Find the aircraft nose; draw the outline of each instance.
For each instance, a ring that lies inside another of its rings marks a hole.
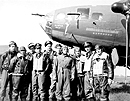
[[[41,24],[40,25],[47,35],[48,34],[50,37],[52,34],[52,27],[54,15],[55,12],[53,12],[55,11],[51,12],[45,15],[45,21]]]

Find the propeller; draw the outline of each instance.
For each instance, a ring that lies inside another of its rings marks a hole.
[[[130,4],[129,3],[130,1],[127,0],[126,2],[116,2],[113,4],[112,4],[111,8],[114,13],[120,13],[124,15],[125,15],[126,19],[126,65],[125,63],[127,69],[128,67],[128,57],[129,53],[128,55],[129,49],[129,41],[130,27],[130,7],[129,9]],[[126,81],[125,82],[126,84]]]

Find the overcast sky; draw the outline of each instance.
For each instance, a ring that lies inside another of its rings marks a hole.
[[[13,40],[17,42],[18,45],[28,45],[28,43],[33,42],[35,43],[36,42],[44,43],[46,41],[44,40],[49,40],[49,38],[44,32],[39,25],[39,23],[43,22],[43,18],[37,16],[33,16],[30,14],[35,13],[45,14],[54,10],[57,9],[65,7],[81,5],[91,5],[89,4],[98,5],[109,5],[113,3],[118,0],[0,0],[0,39],[0,45],[4,45],[9,43],[9,41]]]

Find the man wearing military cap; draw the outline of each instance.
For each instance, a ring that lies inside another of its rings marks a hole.
[[[29,43],[28,48],[29,49],[33,51],[31,52],[35,52],[35,44],[33,43]]]
[[[52,42],[48,40],[48,41],[45,42],[45,47],[49,44],[52,46],[53,43]]]
[[[55,96],[56,86],[56,78],[53,76],[56,76],[52,74],[55,72],[53,68],[51,75],[50,74],[51,80],[51,85],[49,91],[49,101],[53,101],[54,98],[55,100]],[[56,57],[62,54],[62,45],[60,44],[56,44],[55,48],[56,52],[55,56],[54,57],[54,61]]]
[[[33,57],[33,55],[35,52],[35,44],[34,43],[30,43],[28,46],[29,52],[27,52],[26,57],[27,59],[31,61]]]
[[[90,42],[84,42],[84,48],[87,47],[92,47],[92,43]]]
[[[52,48],[53,43],[52,42],[48,40],[49,41],[46,41],[44,45],[45,45],[45,48],[44,53],[51,61],[50,60],[51,67],[49,68],[52,68],[53,67],[54,57],[56,54],[56,53]],[[51,82],[51,78],[48,78],[48,85],[50,86],[48,86],[50,89]],[[51,99],[53,94],[50,94],[49,99],[50,97],[50,101]],[[52,71],[51,72],[52,74]],[[50,76],[51,76],[51,75],[50,74]],[[50,92],[49,91],[49,93],[50,93]]]
[[[4,53],[4,55],[3,53],[1,57],[1,61],[0,65],[1,63],[0,67],[2,71],[1,81],[2,83],[0,91],[0,101],[4,101],[4,99],[6,95],[6,89],[9,81],[10,86],[8,87],[10,87],[9,90],[9,99],[12,100],[12,76],[8,74],[11,72],[10,66],[10,62],[13,57],[16,56],[17,52],[17,45],[14,41],[10,41],[9,46],[9,50]]]
[[[55,52],[52,48],[53,43],[50,41],[46,41],[45,44],[46,51],[45,49],[44,53],[49,55],[51,60],[52,60],[53,63],[53,60]]]
[[[29,80],[30,79],[29,76],[29,66],[28,61],[30,60],[26,59],[26,48],[23,46],[22,45],[19,49],[19,53],[11,60],[11,64],[10,67],[13,71],[12,76],[13,81],[12,84],[13,82],[13,87],[12,100],[14,101],[18,101],[18,97],[20,93],[20,95],[21,101],[26,101],[26,98],[28,94]]]
[[[55,48],[57,55],[61,55],[62,53],[62,45],[60,44],[56,44]]]
[[[64,98],[65,101],[69,101],[71,97],[70,92],[71,94],[70,90],[71,92],[70,88],[71,89],[70,85],[70,81],[74,79],[75,69],[75,67],[73,59],[68,55],[68,51],[69,51],[67,46],[63,46],[63,50],[61,55],[57,56],[55,60],[54,61],[54,66],[53,64],[54,68],[53,66],[55,73],[54,71],[54,76],[57,82],[56,91],[56,95],[57,101],[62,101],[63,99],[61,98]]]
[[[33,56],[33,64],[32,79],[32,85],[33,97],[33,101],[37,101],[39,98],[40,96],[40,100],[43,101],[47,101],[48,99],[48,94],[50,79],[50,74],[52,70],[51,61],[48,54],[47,56],[45,53],[41,52],[42,48],[42,45],[40,43],[36,43],[35,46],[35,52],[36,52]]]
[[[92,88],[93,90],[92,85],[90,81],[90,77],[89,79],[91,72],[90,74],[91,61],[95,53],[95,51],[93,51],[93,46],[91,42],[84,42],[84,48],[86,53],[85,56],[84,63],[84,67],[83,72],[85,73],[84,80],[84,86],[85,96],[88,101],[94,101],[94,98]]]
[[[81,54],[81,49],[78,47],[74,47],[74,53],[73,57],[75,64],[76,70],[76,74],[75,72],[76,76],[75,78],[72,82],[72,88],[71,86],[72,90],[72,99],[76,99],[75,100],[77,99],[77,101],[82,101],[82,98],[83,100],[85,96],[84,95],[84,76],[83,72],[84,66],[83,56]]]
[[[37,43],[35,45],[35,49],[41,49],[42,45],[43,44]]]
[[[32,76],[33,64],[33,56],[35,53],[35,44],[33,43],[29,43],[28,48],[28,49],[31,51],[27,52],[27,56],[26,57],[29,61],[29,66],[30,76],[29,74],[30,78],[29,81],[30,79],[29,91],[30,93],[28,95],[28,100],[31,101],[32,101],[32,96],[33,98],[32,91],[32,79],[31,81]]]
[[[93,80],[93,85],[95,89],[95,93],[96,91],[95,95],[99,95],[97,96],[99,97],[95,96],[96,97],[94,98],[99,98],[95,100],[105,101],[109,101],[110,86],[112,82],[114,74],[113,71],[113,67],[111,59],[109,55],[109,53],[108,55],[105,51],[104,53],[103,46],[99,45],[96,45],[95,48],[96,53],[94,55],[92,59],[91,72],[92,72]],[[96,92],[97,91],[99,92]]]

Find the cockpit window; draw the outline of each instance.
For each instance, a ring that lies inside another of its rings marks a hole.
[[[65,19],[65,14],[63,13],[59,13],[58,15],[57,13],[56,20],[61,20]]]
[[[92,19],[96,20],[100,20],[98,21],[102,20],[103,16],[103,14],[101,13],[93,13],[92,15]]]
[[[89,14],[90,10],[89,8],[79,8],[78,7],[77,12],[81,14],[80,18],[81,16],[81,19],[88,19],[89,18]]]

